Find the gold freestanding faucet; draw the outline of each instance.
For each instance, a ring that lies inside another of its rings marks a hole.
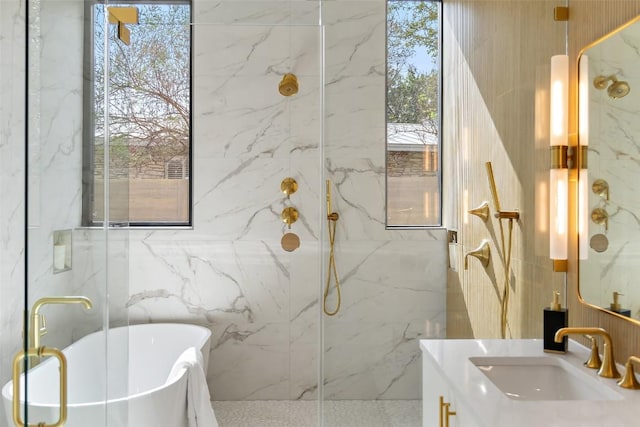
[[[597,374],[606,378],[620,378],[620,375],[616,368],[611,337],[604,329],[595,327],[565,327],[557,330],[554,338],[556,342],[560,343],[565,335],[576,334],[601,335],[604,340],[604,354],[601,366]]]
[[[46,324],[44,315],[39,314],[39,310],[44,306],[50,304],[83,304],[86,309],[91,309],[93,305],[89,298],[82,296],[56,296],[54,297],[44,297],[36,301],[33,306],[30,317],[29,340],[29,348],[39,349],[40,345],[40,338],[47,333]]]

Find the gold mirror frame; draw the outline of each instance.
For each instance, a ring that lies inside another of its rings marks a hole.
[[[579,154],[577,157],[577,165],[578,171],[587,165],[587,146],[581,146],[580,141],[580,89],[579,85],[580,79],[579,71],[580,69],[580,60],[585,52],[621,32],[631,26],[640,22],[640,14],[634,18],[585,46],[579,51],[576,62],[576,77],[575,82],[576,92],[576,123],[578,131],[577,133],[578,137],[577,150]],[[578,258],[577,281],[576,285],[578,301],[583,305],[619,318],[636,325],[640,326],[640,319],[635,319],[610,310],[604,307],[599,306],[589,302],[584,299],[581,292],[581,284],[580,279],[581,275],[580,262],[584,260],[580,260],[580,245],[579,241],[580,237],[579,233],[576,233]],[[580,212],[577,212],[577,224],[579,221]],[[576,200],[576,206],[580,205],[579,200]],[[581,196],[578,192],[577,199]],[[579,173],[578,176],[578,187],[579,185]]]

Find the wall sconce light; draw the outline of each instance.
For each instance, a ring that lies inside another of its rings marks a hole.
[[[569,61],[567,55],[555,55],[551,59],[550,102],[550,196],[550,257],[554,262],[554,271],[566,271],[566,266],[566,262],[555,263],[557,261],[567,261],[568,233],[568,168],[567,164],[568,134],[568,101]],[[563,270],[561,265],[565,266]]]

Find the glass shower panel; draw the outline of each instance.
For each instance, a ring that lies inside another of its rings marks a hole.
[[[0,205],[0,328],[0,387],[4,388],[12,376],[12,359],[23,347],[22,333],[23,315],[25,305],[24,262],[24,163],[25,90],[24,77],[25,28],[23,19],[25,7],[24,2],[10,0],[0,2],[0,197],[2,201]],[[5,408],[10,407],[3,395],[0,407],[0,427],[8,427],[11,413],[6,413]]]
[[[83,205],[83,156],[85,152],[86,106],[82,103],[86,77],[84,65],[87,30],[91,17],[85,15],[85,2],[81,0],[60,1],[34,0],[26,4],[28,33],[27,39],[26,144],[26,240],[25,305],[30,314],[25,328],[29,347],[47,346],[60,349],[67,354],[68,417],[66,426],[82,425],[109,426],[110,408],[105,402],[128,387],[126,367],[115,372],[108,369],[113,363],[128,358],[127,345],[111,348],[107,332],[111,325],[127,325],[126,300],[128,296],[128,231],[108,228],[108,214],[102,224],[86,227],[82,221]],[[24,415],[25,421],[31,423],[55,423],[60,415],[57,409],[58,394],[48,395],[47,390],[57,390],[57,384],[45,383],[47,369],[59,362],[53,358],[31,358],[27,376],[27,409]],[[73,343],[93,333],[97,343],[91,347],[92,353],[79,360],[65,350]],[[115,195],[110,192],[108,179],[100,183],[102,196],[106,206]],[[77,409],[79,404],[95,403],[90,411]],[[103,43],[106,47],[110,42],[105,34]],[[108,86],[108,77],[102,84]],[[105,167],[106,177],[110,167]]]

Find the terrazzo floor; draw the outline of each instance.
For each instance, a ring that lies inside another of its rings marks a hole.
[[[212,405],[220,427],[318,427],[317,401],[213,401]],[[324,401],[324,427],[421,427],[422,414],[421,401],[417,400],[341,400],[339,401]]]

